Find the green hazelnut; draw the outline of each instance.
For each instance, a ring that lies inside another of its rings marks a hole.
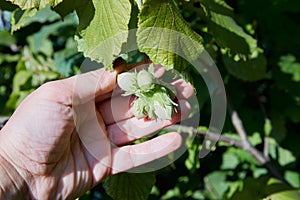
[[[137,83],[140,88],[141,89],[145,91],[148,90],[152,89],[153,86],[155,82],[155,77],[149,72],[145,70],[141,70],[137,75]]]
[[[136,74],[134,73],[128,72],[124,72],[126,73],[119,74],[117,80],[119,85],[122,90],[127,92],[131,92],[137,89],[136,76]]]

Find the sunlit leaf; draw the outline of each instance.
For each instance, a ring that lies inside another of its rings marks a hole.
[[[262,143],[262,139],[259,133],[257,132],[253,133],[250,137],[249,135],[249,139],[248,137],[250,143],[254,146],[258,145]]]
[[[299,172],[293,171],[289,171],[289,170],[285,172],[284,176],[285,178],[291,185],[292,186],[295,188],[299,188],[300,186],[300,176]]]
[[[31,84],[27,82],[30,81],[31,77],[32,77],[33,73],[29,71],[22,70],[17,73],[16,74],[13,81],[13,91],[16,92],[20,91],[22,86],[26,84]]]
[[[37,9],[33,8],[31,9],[24,10],[18,9],[16,9],[12,14],[11,20],[12,26],[11,32],[13,33],[15,31],[19,29],[23,26],[25,26],[26,22],[30,18],[34,16],[37,12]]]
[[[200,161],[199,156],[200,142],[196,140],[194,140],[194,141],[190,146],[188,149],[188,157],[185,161],[185,165],[188,170],[193,173],[194,172],[198,169],[200,168]]]
[[[264,125],[264,132],[265,136],[269,136],[271,133],[272,129],[272,125],[270,120],[268,119],[266,119]]]
[[[280,62],[278,64],[282,71],[282,72],[293,75],[292,76],[292,79],[295,81],[299,82],[300,80],[300,63],[298,62],[296,62],[296,57],[293,55],[285,55],[287,56],[283,56],[280,58]]]
[[[26,26],[35,22],[43,23],[48,21],[49,22],[55,21],[55,20],[59,19],[59,15],[51,10],[49,6],[47,6],[47,7],[43,9],[38,11],[38,10],[34,8],[25,10],[17,9],[13,12],[12,13],[11,20],[12,26],[11,31],[12,33],[20,29],[21,28]]]
[[[102,63],[106,66],[111,65],[113,61],[120,53],[122,44],[127,41],[127,35],[128,25],[130,17],[131,5],[129,0],[93,0],[92,2],[90,1],[84,6],[77,9],[77,11],[79,18],[79,36],[75,37],[78,42],[78,47],[79,51],[83,52],[85,56]]]
[[[4,62],[8,62],[8,63],[12,62],[16,62],[20,59],[20,55],[18,55],[4,54],[0,53],[0,64],[2,64]]]
[[[233,154],[238,158],[240,163],[244,163],[245,162],[253,164],[258,165],[258,161],[248,152],[243,150],[244,149],[234,148],[232,147],[227,150],[227,152],[229,152]]]
[[[64,0],[7,0],[9,1],[16,5],[18,5],[21,9],[25,10],[24,9],[36,8],[41,9],[45,7],[49,4],[52,6],[55,6]]]
[[[284,166],[295,161],[296,161],[296,159],[292,152],[288,150],[281,147],[278,147],[279,160],[278,161],[280,165]]]
[[[211,199],[222,199],[223,193],[227,190],[229,185],[228,184],[224,184],[225,180],[226,180],[226,176],[225,172],[217,171],[215,171],[206,176],[204,182],[208,185],[210,185],[210,187],[209,189],[211,193],[211,195],[210,193]]]
[[[236,167],[239,163],[240,162],[235,153],[231,152],[225,152],[222,156],[222,162],[221,169],[235,169]]]
[[[187,64],[185,62],[177,53],[181,54],[192,60],[198,58],[204,49],[202,45],[202,40],[201,36],[194,32],[184,20],[178,10],[173,1],[169,0],[162,1],[158,0],[147,0],[143,5],[139,18],[137,37],[137,41],[139,49],[147,54],[154,63],[159,63],[168,69],[176,68],[175,69],[183,70]],[[180,34],[184,34],[183,38]]]
[[[267,197],[270,198],[272,200],[300,200],[300,191],[298,190],[291,190],[287,191],[284,191],[273,194]]]
[[[177,185],[176,187],[171,189],[166,192],[166,194],[165,194],[160,198],[163,200],[173,199],[179,196],[180,196],[180,189]]]

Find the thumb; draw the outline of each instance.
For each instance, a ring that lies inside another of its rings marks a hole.
[[[73,117],[77,133],[83,145],[90,154],[105,166],[110,166],[110,143],[108,139],[107,140],[105,125],[101,116],[96,112],[95,103],[95,99],[110,92],[115,88],[116,84],[116,79],[117,71],[107,71],[102,68],[102,69],[97,70],[78,75],[66,80],[73,86],[73,101],[72,105]]]
[[[95,99],[100,96],[105,94],[111,91],[115,88],[116,84],[116,77],[117,73],[116,71],[112,71],[106,70],[102,68],[102,69],[97,70],[78,75],[77,75],[65,80],[65,81],[69,82],[66,84],[74,86],[73,87],[73,104],[77,105],[84,104],[91,101],[95,102]]]
[[[106,167],[110,166],[111,160],[110,150],[111,144],[107,137],[106,128],[102,116],[96,111],[95,102],[98,98],[110,92],[115,88],[117,75],[118,70],[110,71],[106,70],[103,68],[98,70],[93,71],[75,76],[66,81],[73,86],[73,93],[72,110],[75,127],[82,144],[92,157],[94,157],[102,165]]]

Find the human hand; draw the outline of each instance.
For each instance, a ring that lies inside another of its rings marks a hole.
[[[177,89],[181,113],[175,113],[172,120],[156,120],[149,121],[139,120],[134,117],[128,105],[129,97],[115,96],[111,98],[111,94],[116,86],[116,73],[101,69],[62,80],[46,83],[35,91],[24,100],[1,131],[0,138],[0,159],[11,183],[11,188],[5,187],[5,180],[1,178],[0,183],[2,190],[19,190],[25,192],[13,197],[29,198],[23,196],[27,191],[32,199],[71,199],[79,196],[100,182],[106,177],[144,164],[175,151],[181,144],[181,136],[174,132],[166,134],[136,145],[125,145],[135,140],[148,135],[158,130],[181,120],[181,114],[186,116],[189,111],[189,105],[185,99],[189,98],[193,93],[193,88],[182,80],[178,80],[173,83]],[[163,73],[163,68],[157,67],[156,72],[157,76]],[[112,109],[111,105],[113,101],[117,102],[112,105],[116,106]],[[147,155],[140,158],[139,154]],[[118,109],[118,113],[113,112]],[[10,170],[6,166],[12,167]]]

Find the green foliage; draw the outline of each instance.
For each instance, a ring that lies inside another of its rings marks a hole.
[[[11,13],[12,28],[11,31],[16,31],[12,37],[7,30],[0,31],[1,40],[0,45],[0,57],[1,71],[4,71],[1,86],[3,91],[1,105],[1,114],[8,114],[12,113],[22,100],[36,88],[45,82],[69,76],[74,73],[76,63],[81,57],[76,48],[77,46],[74,39],[70,36],[74,35],[77,23],[77,18],[73,15],[67,16],[64,21],[60,21],[60,16],[51,10],[49,6],[47,6],[39,11],[34,9],[24,10],[17,9]],[[30,31],[38,26],[41,26],[35,32]],[[10,74],[14,73],[13,79]],[[23,33],[18,35],[18,32]]]
[[[200,149],[200,147],[201,145],[199,140],[197,140],[191,144],[189,144],[187,145],[191,147],[187,149],[188,153],[188,156],[185,161],[185,165],[188,170],[192,173],[193,173],[198,169],[200,168],[200,160],[198,156],[198,152]]]
[[[0,0],[0,115],[10,115],[24,98],[36,88],[47,81],[64,78],[76,74],[83,58],[82,51],[84,56],[103,63],[108,69],[116,58],[121,56],[130,64],[139,61],[147,56],[155,63],[163,64],[167,69],[175,69],[185,73],[191,80],[197,91],[197,96],[201,110],[201,120],[198,126],[207,127],[211,116],[211,106],[207,89],[200,75],[196,73],[186,60],[196,60],[205,49],[210,54],[222,75],[228,96],[240,116],[245,128],[249,143],[270,160],[268,165],[261,165],[249,150],[238,147],[224,141],[219,143],[208,156],[199,160],[198,155],[200,149],[209,146],[209,142],[202,144],[203,139],[197,136],[186,152],[173,164],[153,174],[131,174],[123,173],[109,178],[104,182],[105,190],[98,187],[86,193],[81,199],[110,199],[107,194],[116,199],[275,199],[300,199],[299,194],[300,181],[299,164],[300,151],[298,147],[300,114],[300,90],[299,29],[300,4],[298,0],[264,0],[245,0],[235,1],[213,0],[77,0],[39,1],[35,0]],[[241,139],[232,125],[230,117],[227,117],[222,136],[233,141]],[[138,51],[126,53],[122,51],[129,44],[137,45]],[[277,179],[269,166],[278,171],[286,183]],[[186,38],[179,39],[175,33],[185,34]],[[132,32],[126,32],[132,28],[137,28]],[[11,27],[7,25],[10,17]],[[184,58],[180,57],[176,53],[182,54]]]
[[[227,55],[223,55],[223,59],[224,63],[227,68],[228,72],[240,79],[246,81],[256,81],[265,78],[267,78],[266,69],[266,61],[263,55],[260,55],[256,58],[248,60],[243,60],[235,61]]]
[[[238,25],[236,21],[231,17],[234,16],[233,9],[227,4],[223,0],[219,1],[215,0],[211,1],[207,0],[203,0],[201,1],[206,17],[207,22],[208,20],[208,29],[214,36],[218,45],[223,48],[228,48],[230,52],[229,53],[234,55],[237,54],[241,54],[250,55],[257,50],[257,41],[244,31],[242,27]]]
[[[154,174],[150,173],[137,174],[125,173],[120,173],[122,174],[118,174],[113,177],[108,177],[105,181],[104,186],[106,189],[107,194],[108,194],[115,200],[133,200],[131,199],[140,200],[146,200],[155,182],[155,178]]]
[[[280,58],[279,67],[280,67],[282,72],[293,75],[292,76],[292,80],[297,82],[300,81],[300,63],[297,63],[294,55],[285,55],[287,56],[283,56]]]
[[[5,0],[0,0],[0,6],[1,10],[13,11],[14,10],[18,8],[18,6],[12,4],[12,3]]]
[[[185,68],[185,64],[182,57],[176,54],[180,53],[194,61],[203,51],[202,40],[201,36],[195,33],[181,16],[176,6],[172,0],[161,1],[157,0],[147,0],[143,5],[139,18],[137,36],[137,42],[140,50],[148,55],[153,62],[162,64],[165,68],[170,69],[175,68],[182,72]],[[177,32],[185,35],[185,37],[179,37]]]
[[[88,3],[84,9],[82,14],[82,8],[79,10],[77,10],[79,18],[79,36],[75,38],[78,42],[78,49],[84,53],[84,55],[104,64],[104,66],[109,66],[113,61],[121,52],[122,43],[127,42],[127,32],[131,9],[131,3],[127,0],[114,1],[112,0],[95,0]],[[93,16],[85,15],[85,10],[88,12],[94,11]]]
[[[257,41],[252,36],[245,32],[243,28],[234,20],[234,14],[233,10],[225,1],[221,0],[217,1],[218,0],[210,1],[206,0],[202,0],[201,3],[203,12],[202,15],[205,19],[207,23],[208,31],[213,35],[216,42],[223,50],[223,59],[224,63],[227,68],[228,72],[232,74],[232,75],[245,81],[256,81],[262,79],[267,78],[266,71],[266,60],[263,54],[261,49],[259,49],[257,45]]]
[[[1,37],[0,44],[2,46],[8,46],[12,45],[16,43],[16,40],[14,36],[13,38],[12,34],[11,36],[7,30],[2,30],[0,33],[0,39]]]
[[[20,8],[24,10],[24,9],[28,9],[35,8],[41,9],[45,7],[49,4],[52,6],[55,6],[64,0],[49,0],[44,1],[34,0],[30,1],[26,0],[8,0],[10,1],[14,4],[19,6]]]
[[[59,19],[59,15],[51,10],[49,6],[46,7],[38,12],[38,10],[34,8],[25,10],[17,9],[12,12],[12,16],[11,20],[12,26],[11,31],[12,33],[18,30],[23,27],[35,22],[43,23],[46,22],[52,22]]]
[[[248,178],[241,182],[239,187],[241,187],[239,191],[233,195],[231,199],[236,200],[234,199],[256,200],[264,198],[269,199],[277,199],[275,200],[284,199],[299,199],[300,197],[300,191],[287,186],[283,184],[279,181],[275,179],[266,177],[267,176],[263,176],[262,178],[256,179]]]

